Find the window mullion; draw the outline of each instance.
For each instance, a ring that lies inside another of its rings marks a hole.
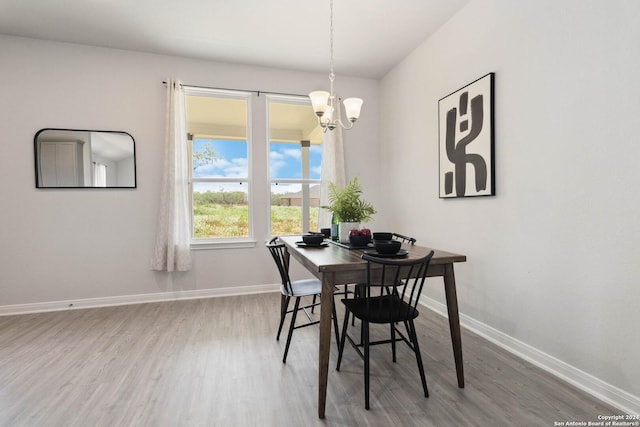
[[[303,233],[309,233],[310,202],[310,193],[309,189],[310,187],[308,183],[304,183],[302,186],[302,229]],[[304,181],[309,179],[309,153],[310,141],[300,141],[301,147],[302,177]]]

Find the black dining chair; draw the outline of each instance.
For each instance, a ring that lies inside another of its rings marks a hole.
[[[392,348],[392,361],[396,363],[396,342],[404,341],[414,352],[425,397],[429,396],[414,320],[419,314],[417,306],[426,278],[427,270],[434,252],[430,251],[427,256],[417,259],[381,258],[366,254],[361,255],[367,262],[367,281],[364,285],[364,295],[354,298],[341,300],[345,307],[345,314],[336,369],[340,371],[345,342],[349,341],[364,362],[365,409],[370,409],[369,389],[370,385],[370,346],[390,343]],[[370,342],[369,329],[370,323],[390,325],[391,339]],[[348,333],[348,322],[350,314],[362,321],[361,342],[357,344]],[[397,326],[402,323],[405,327],[406,337]]]
[[[407,244],[413,245],[415,244],[417,240],[415,238],[407,236],[397,233],[393,232],[392,235],[394,240],[399,240],[404,243],[409,243]]]
[[[268,248],[277,266],[281,279],[281,284],[280,289],[284,302],[281,309],[279,325],[276,340],[279,340],[285,319],[287,314],[291,314],[290,325],[282,361],[286,364],[286,360],[290,345],[292,336],[294,330],[319,323],[319,320],[314,319],[308,310],[320,304],[316,300],[315,296],[320,296],[322,289],[322,285],[321,281],[315,278],[297,280],[291,281],[289,274],[289,255],[284,244],[278,242],[278,238],[274,237],[267,245]],[[339,343],[339,336],[335,304],[334,303],[332,313],[336,339],[336,343]],[[307,318],[308,322],[302,324],[296,325],[296,320],[298,311],[303,311]],[[301,298],[309,296],[314,296],[313,301],[309,304],[301,306]],[[289,311],[289,306],[291,298],[295,298],[294,308]]]
[[[408,244],[412,246],[416,243],[417,240],[415,238],[407,236],[397,233],[393,232],[392,235],[393,240],[398,240],[404,243]],[[355,285],[354,296],[356,297],[358,296],[361,289],[361,284],[357,284]],[[352,325],[354,325],[354,320],[356,319],[352,319]],[[349,293],[347,287],[345,287],[345,288],[348,294]]]

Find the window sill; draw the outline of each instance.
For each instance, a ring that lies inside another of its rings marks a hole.
[[[201,250],[224,249],[251,248],[256,247],[258,241],[251,239],[247,239],[243,240],[237,239],[229,240],[221,239],[216,240],[211,240],[195,242],[192,241],[190,245],[191,250]]]

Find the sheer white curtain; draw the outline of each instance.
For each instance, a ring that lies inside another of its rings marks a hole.
[[[190,232],[189,191],[188,187],[189,167],[186,129],[185,98],[184,91],[180,82],[170,78],[167,82],[167,98],[166,121],[167,125],[164,152],[164,163],[162,175],[161,196],[155,248],[151,269],[161,271],[188,271],[192,266],[190,250]]]
[[[329,204],[328,199],[329,183],[332,182],[342,189],[346,184],[342,130],[339,125],[332,131],[327,130],[323,135],[323,142],[321,172],[321,186],[320,205],[324,206]],[[325,209],[320,209],[318,223],[320,228],[327,228],[331,226],[332,213]],[[339,103],[337,103],[335,114],[340,117],[341,112]]]

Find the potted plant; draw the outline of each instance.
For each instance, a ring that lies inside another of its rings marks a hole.
[[[352,229],[358,229],[361,222],[369,221],[371,216],[377,212],[370,203],[361,198],[362,191],[357,176],[341,189],[333,183],[329,183],[329,192],[328,196],[329,206],[322,206],[332,212],[339,222],[339,241],[345,243],[349,242],[349,234]]]

